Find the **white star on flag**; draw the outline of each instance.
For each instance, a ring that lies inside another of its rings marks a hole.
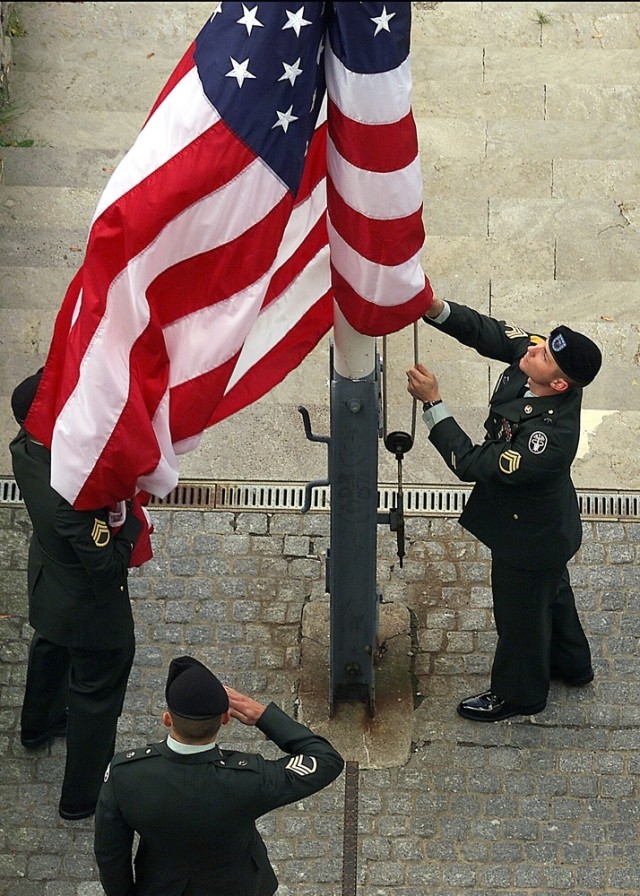
[[[284,62],[282,64],[285,70],[284,74],[277,80],[281,81],[288,79],[293,87],[297,77],[302,74],[302,70],[300,67],[300,57],[294,63],[290,65]]]
[[[289,21],[284,25],[282,30],[290,28],[295,29],[296,36],[300,37],[300,32],[303,26],[312,24],[310,21],[303,18],[304,14],[304,6],[301,6],[297,13],[293,13],[288,10],[286,12]]]
[[[242,24],[246,27],[248,35],[251,35],[252,27],[264,27],[262,22],[261,22],[256,18],[258,10],[257,4],[253,9],[249,10],[245,4],[242,4],[244,13],[242,17],[237,20],[237,24]]]
[[[233,67],[232,70],[226,73],[225,77],[232,77],[236,78],[239,87],[242,87],[245,79],[255,79],[255,75],[248,71],[249,59],[247,59],[240,63],[232,57],[229,57]]]
[[[299,118],[292,114],[292,104],[286,112],[281,112],[276,109],[276,114],[278,117],[278,121],[271,128],[281,127],[286,134],[289,124]]]
[[[389,24],[390,20],[397,14],[395,12],[388,14],[386,10],[386,6],[383,6],[382,12],[379,17],[371,17],[371,19],[377,26],[373,36],[375,36],[383,30],[390,32]]]

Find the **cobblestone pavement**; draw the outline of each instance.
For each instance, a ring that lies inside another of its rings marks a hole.
[[[457,717],[455,702],[486,685],[494,645],[486,553],[451,519],[409,519],[407,557],[400,571],[390,535],[381,537],[378,575],[384,600],[411,608],[412,646],[407,663],[414,677],[411,747],[394,767],[359,767],[358,850],[343,852],[345,778],[303,803],[276,811],[261,822],[285,896],[343,896],[343,857],[357,865],[358,896],[462,896],[467,893],[593,896],[639,893],[640,731],[638,648],[640,637],[640,525],[636,522],[593,522],[585,524],[585,542],[572,567],[572,577],[594,654],[595,683],[577,690],[553,683],[547,710],[537,716],[482,726]],[[312,602],[325,600],[323,552],[327,544],[329,515],[200,512],[156,510],[155,558],[132,577],[138,649],[119,732],[119,749],[159,739],[164,677],[170,657],[189,651],[211,665],[232,684],[305,717],[298,693],[303,613]],[[0,676],[1,733],[0,896],[96,896],[101,892],[92,858],[92,822],[64,823],[56,813],[64,759],[63,741],[29,754],[19,743],[18,722],[29,635],[24,590],[28,525],[23,507],[0,508],[3,607]],[[231,725],[225,731],[225,744],[276,753],[250,730]],[[353,729],[353,754],[347,746],[344,757],[352,760],[363,732]]]
[[[640,894],[640,680],[640,528],[637,512],[629,518],[585,521],[585,541],[571,568],[581,615],[593,647],[595,683],[575,690],[554,682],[545,712],[492,725],[474,725],[454,713],[458,700],[486,686],[494,644],[487,553],[448,516],[407,519],[407,555],[400,569],[390,533],[379,532],[378,580],[384,602],[408,609],[411,645],[406,658],[413,691],[406,755],[394,764],[361,763],[358,772],[358,834],[355,852],[344,851],[345,776],[314,798],[271,814],[260,823],[281,883],[279,896],[354,896],[343,885],[343,860],[356,865],[357,896],[604,896]],[[638,241],[640,3],[577,3],[415,3],[414,85],[429,204],[428,270],[438,288],[476,296],[479,309],[518,312],[520,323],[555,320],[557,307],[604,342],[608,367],[589,397],[590,444],[577,463],[580,487],[638,489]],[[135,137],[165,78],[201,24],[203,3],[86,3],[13,3],[26,32],[15,39],[13,97],[20,101],[30,149],[1,148],[0,223],[1,429],[7,442],[15,430],[6,399],[11,385],[42,361],[61,294],[78,262],[78,250],[103,183]],[[232,684],[306,718],[300,688],[305,612],[324,601],[324,557],[330,539],[328,514],[211,512],[155,510],[154,559],[131,577],[138,649],[119,731],[119,749],[157,739],[166,669],[171,657],[189,651],[211,665]],[[29,753],[20,746],[18,725],[30,633],[26,615],[26,556],[29,528],[23,506],[6,501],[0,513],[0,896],[100,896],[92,850],[93,821],[63,823],[56,810],[63,771],[64,742]],[[316,478],[324,469],[302,464],[300,446],[286,427],[302,395],[315,423],[326,411],[324,355],[256,408],[219,431],[190,462],[188,475],[251,478]],[[481,419],[491,372],[435,343],[428,345],[471,430]],[[427,447],[416,446],[407,476],[446,482],[444,467]],[[225,745],[272,751],[255,732],[232,725],[225,730]],[[279,453],[262,433],[271,425],[282,428]],[[354,759],[364,734],[356,727],[344,758]],[[0,473],[11,475],[7,450]]]

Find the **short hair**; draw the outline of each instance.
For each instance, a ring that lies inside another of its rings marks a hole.
[[[172,725],[176,733],[187,740],[196,741],[201,741],[213,738],[218,732],[221,726],[222,716],[218,715],[205,719],[189,719],[174,713],[169,709],[172,721]]]

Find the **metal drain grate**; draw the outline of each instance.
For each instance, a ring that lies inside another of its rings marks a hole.
[[[301,511],[305,501],[307,483],[293,482],[275,482],[183,481],[163,500],[153,497],[149,505],[157,509],[196,510],[263,511],[275,512]],[[431,485],[403,487],[404,509],[407,516],[457,517],[463,509],[472,487],[450,487]],[[640,491],[585,490],[577,492],[583,520],[640,520]],[[0,479],[0,504],[22,504],[22,499],[16,482],[11,479]],[[378,491],[378,512],[388,512],[397,505],[397,488],[392,485],[380,485]],[[311,510],[327,512],[330,508],[330,490],[328,485],[321,485],[311,490]]]
[[[17,483],[13,479],[5,480],[0,480],[0,504],[15,504],[22,503],[20,492]]]

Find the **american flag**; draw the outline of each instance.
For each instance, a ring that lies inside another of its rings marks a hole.
[[[169,78],[136,141],[112,175],[100,199],[90,227],[83,262],[69,286],[60,309],[40,386],[26,425],[33,436],[52,448],[52,486],[78,509],[91,509],[145,492],[164,498],[178,483],[180,455],[196,447],[204,430],[262,397],[301,362],[333,325],[333,298],[354,330],[372,336],[388,334],[415,322],[431,304],[432,293],[419,261],[423,243],[421,171],[415,125],[411,110],[410,3],[224,2],[214,11]]]

